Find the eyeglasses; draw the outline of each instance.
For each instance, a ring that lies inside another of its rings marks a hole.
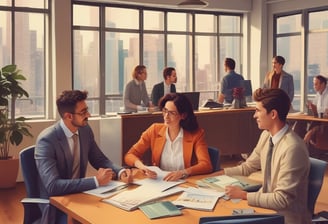
[[[168,109],[164,108],[162,110],[163,115],[169,114],[167,115],[170,116],[177,116],[178,114],[178,112],[176,111],[169,111]]]
[[[80,112],[73,113],[71,114],[76,114],[82,116],[86,116],[89,112],[87,107],[86,109],[85,109]]]

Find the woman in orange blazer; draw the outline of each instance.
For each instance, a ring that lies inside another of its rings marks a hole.
[[[203,129],[199,128],[197,120],[190,102],[183,94],[175,93],[170,93],[163,97],[159,103],[159,107],[163,112],[164,123],[153,123],[147,130],[143,132],[138,142],[131,147],[125,156],[125,163],[130,166],[134,166],[144,171],[146,175],[152,178],[156,178],[156,173],[152,171],[142,162],[142,158],[145,152],[150,149],[152,154],[152,165],[157,166],[166,171],[172,171],[163,179],[169,181],[177,180],[192,175],[211,173],[212,167],[209,156],[207,143],[205,141],[205,133]]]

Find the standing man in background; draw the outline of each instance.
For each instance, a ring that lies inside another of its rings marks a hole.
[[[176,93],[176,89],[175,84],[177,81],[177,76],[175,68],[171,67],[166,67],[163,71],[163,73],[164,81],[157,84],[153,86],[152,92],[151,95],[152,104],[155,106],[158,106],[159,99],[164,96],[168,93]]]
[[[220,92],[218,96],[218,102],[222,104],[222,103],[226,102],[227,103],[232,103],[233,99],[233,88],[240,87],[240,81],[244,80],[243,76],[235,72],[235,61],[231,58],[225,58],[224,64],[225,72],[227,73],[223,78],[221,82],[221,87]]]
[[[274,56],[272,60],[272,71],[268,72],[266,76],[264,81],[263,88],[279,88],[285,91],[289,97],[291,102],[293,101],[294,95],[294,87],[293,76],[283,70],[283,67],[285,63],[285,61],[284,57],[280,56]]]

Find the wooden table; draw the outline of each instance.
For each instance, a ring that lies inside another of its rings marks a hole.
[[[220,199],[217,204],[214,211],[212,212],[201,211],[189,209],[183,209],[183,215],[179,216],[150,220],[139,210],[129,212],[115,207],[109,204],[102,202],[100,198],[90,195],[81,193],[62,196],[50,197],[50,203],[67,214],[68,215],[69,223],[76,223],[76,221],[83,223],[101,224],[105,223],[118,224],[145,224],[149,223],[154,224],[199,224],[199,218],[205,216],[216,216],[231,215],[233,210],[237,208],[254,208],[257,213],[268,214],[276,213],[274,211],[266,209],[248,206],[247,201],[243,200],[237,203]],[[204,178],[205,175],[201,176],[195,176],[187,178],[187,184],[183,185],[194,185],[193,183],[198,179]],[[179,195],[174,195],[162,200],[172,200],[174,199]]]

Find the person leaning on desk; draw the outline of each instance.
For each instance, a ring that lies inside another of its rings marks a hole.
[[[129,81],[125,87],[123,99],[124,103],[124,108],[125,112],[133,112],[142,111],[147,109],[147,107],[152,107],[152,104],[148,95],[146,87],[145,81],[147,78],[147,71],[146,66],[142,65],[137,65],[134,69],[132,73],[132,78],[133,78],[130,82]]]
[[[257,89],[253,94],[254,101],[256,101],[256,110],[254,116],[260,129],[264,130],[261,135],[257,144],[250,156],[239,166],[227,168],[218,172],[217,175],[225,174],[228,175],[240,175],[247,176],[254,172],[261,170],[264,175],[263,187],[256,192],[249,192],[243,191],[239,186],[228,186],[225,190],[227,196],[231,198],[239,198],[247,200],[249,205],[259,207],[276,210],[280,214],[284,215],[286,224],[307,224],[311,223],[311,215],[307,208],[308,188],[308,178],[310,165],[308,151],[304,142],[286,123],[286,119],[290,106],[290,100],[287,94],[281,89]],[[270,153],[269,147],[271,138],[273,143],[272,154],[272,159],[267,158]]]
[[[119,179],[127,183],[132,182],[132,178],[131,171],[115,164],[106,157],[96,144],[92,130],[88,124],[88,119],[90,116],[86,102],[87,95],[87,91],[71,90],[63,92],[57,99],[56,103],[58,111],[61,117],[60,121],[44,130],[40,134],[37,139],[35,150],[35,156],[36,166],[39,173],[40,197],[47,199],[52,196],[64,195],[81,192],[106,185],[113,179]],[[49,204],[45,204],[42,208],[42,223],[58,223],[62,224],[67,223],[67,216]],[[98,171],[95,177],[85,177],[88,161]],[[75,136],[78,139],[74,140]]]
[[[136,167],[144,171],[147,176],[152,178],[156,178],[156,173],[148,169],[146,165],[142,162],[142,158],[145,152],[150,149],[152,153],[152,165],[157,166],[166,171],[171,171],[164,179],[168,181],[172,181],[184,178],[190,175],[204,174],[212,172],[212,167],[208,151],[208,147],[205,141],[205,133],[203,129],[199,128],[197,120],[190,102],[185,96],[179,93],[169,93],[160,99],[159,107],[163,114],[164,123],[156,123],[151,125],[147,130],[143,132],[138,142],[131,147],[124,158],[127,165]]]

